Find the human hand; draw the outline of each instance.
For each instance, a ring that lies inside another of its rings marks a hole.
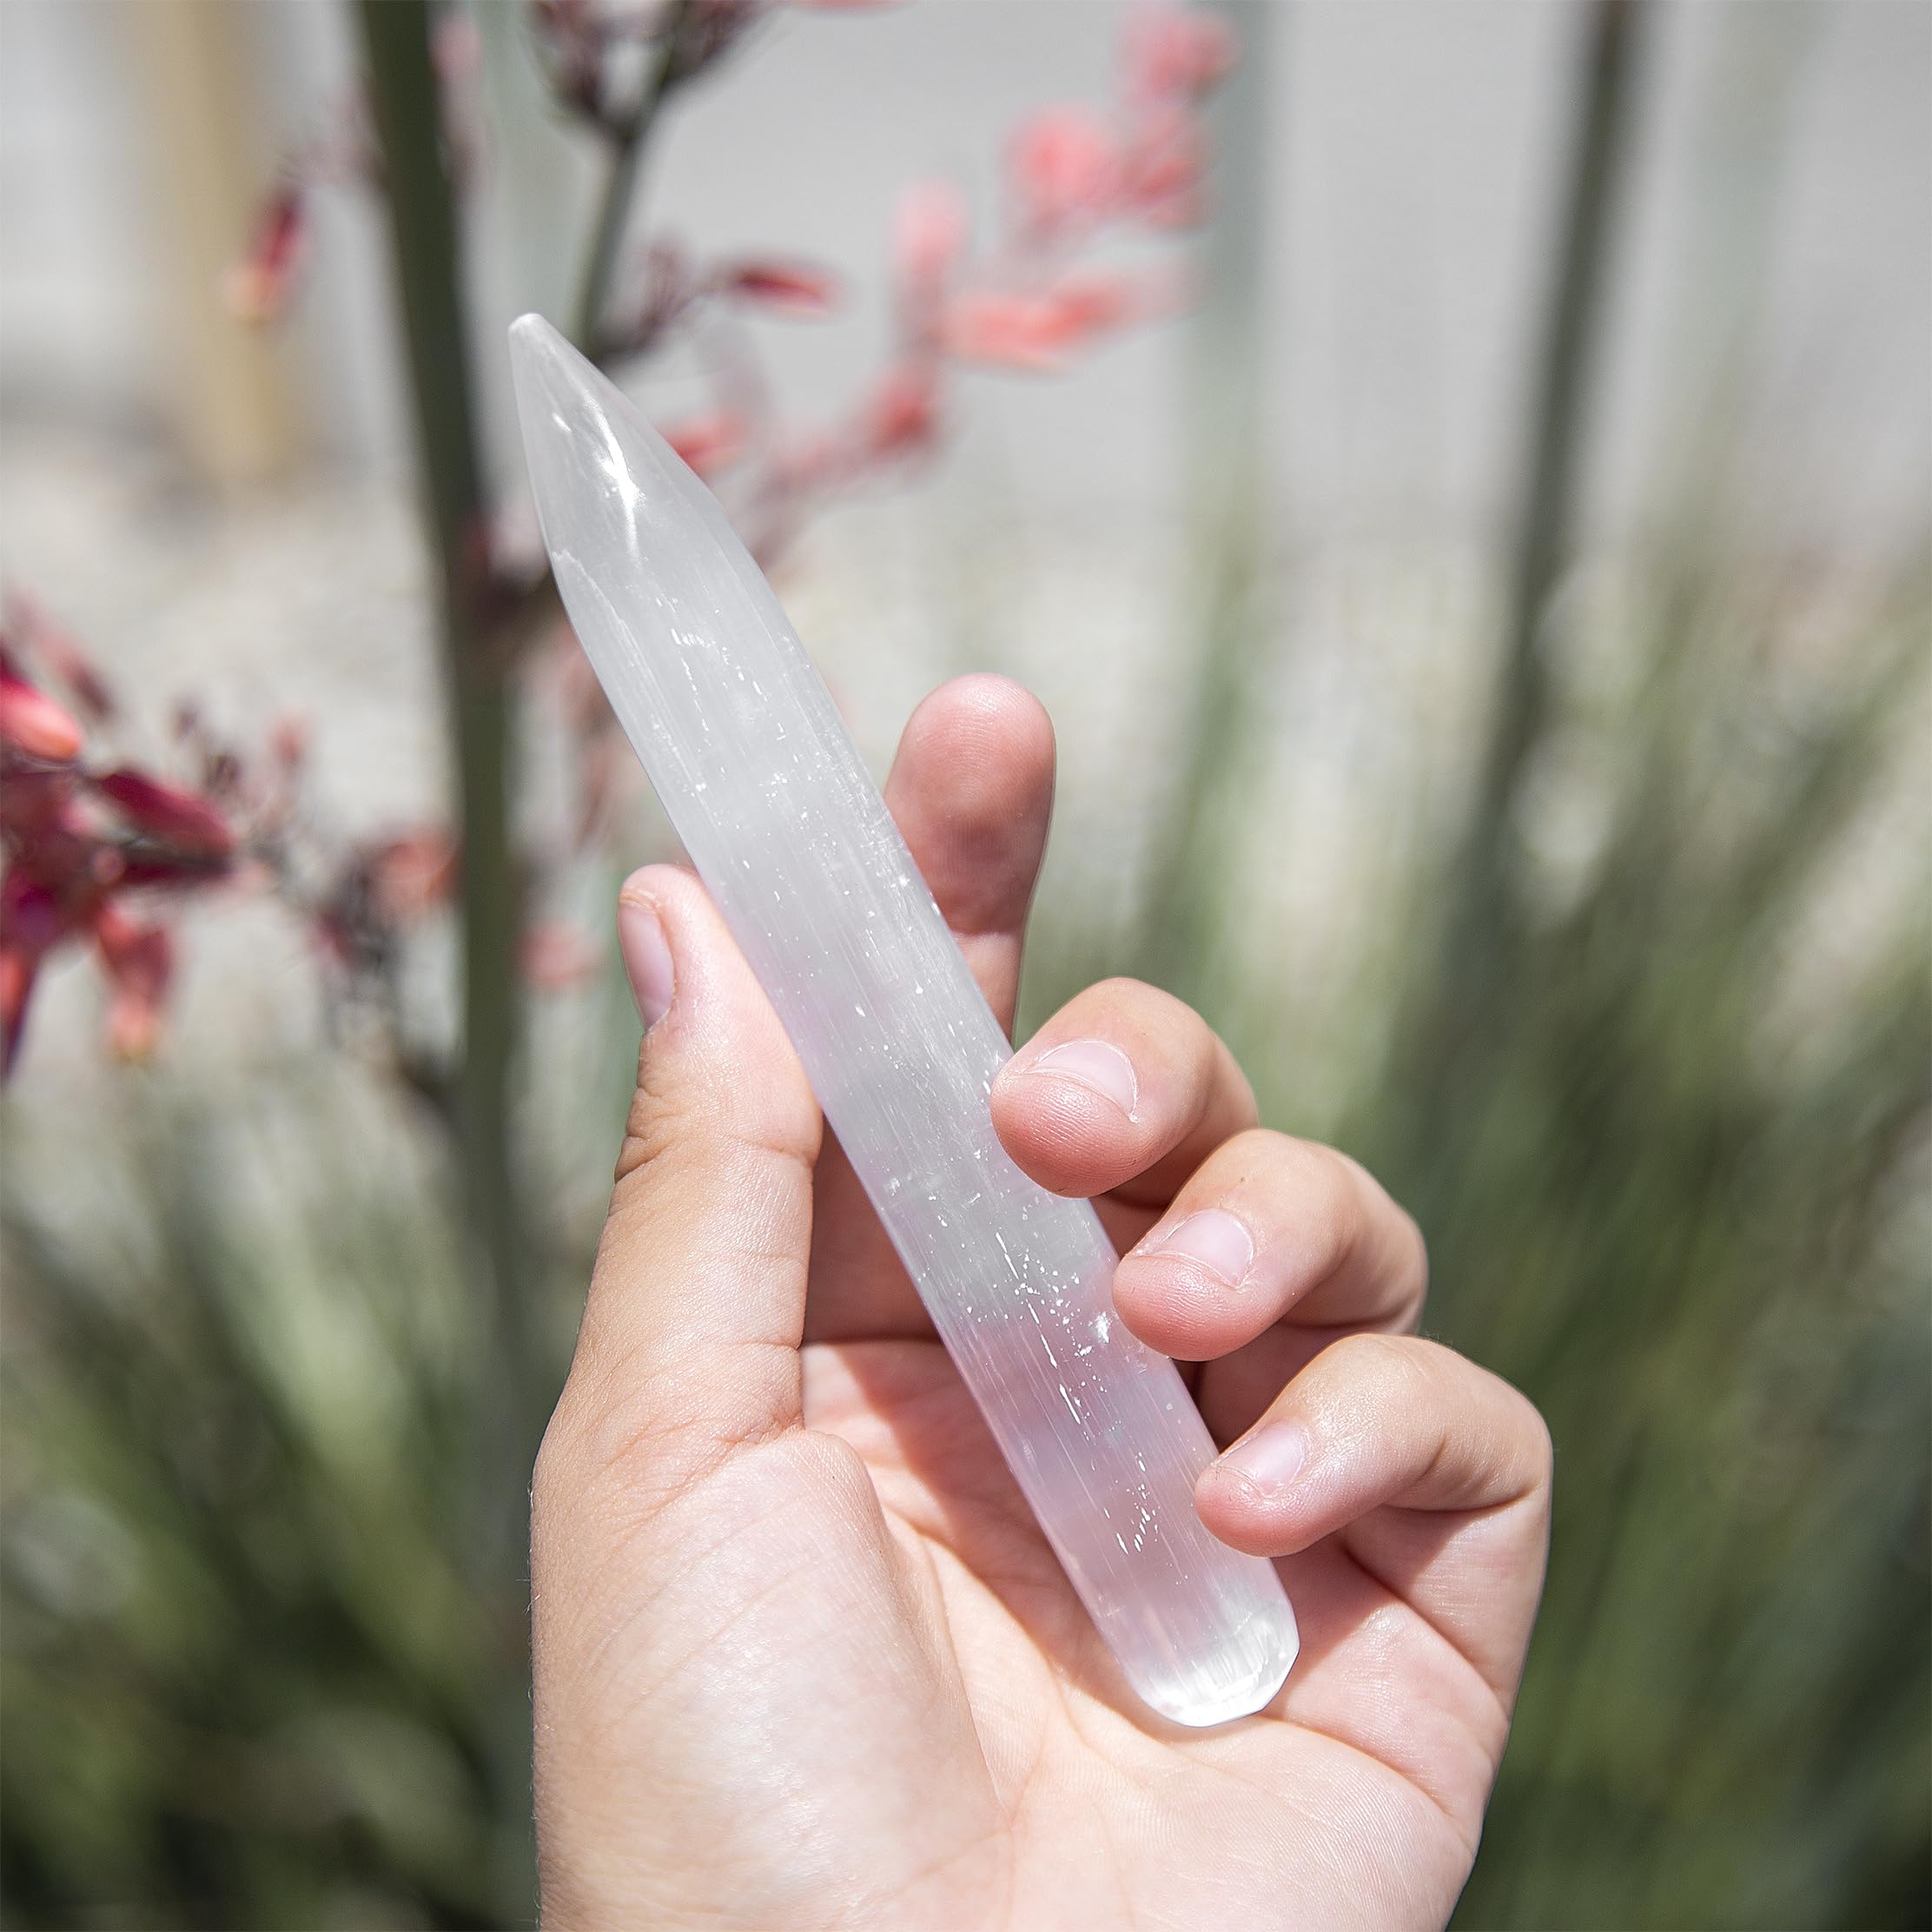
[[[1416,1227],[1352,1161],[1259,1128],[1247,1080],[1203,1021],[1170,996],[1126,980],[1090,987],[1048,1022],[996,1082],[992,1114],[1012,1158],[1052,1191],[1093,1197],[1119,1249],[1118,1313],[1147,1342],[1181,1359],[1222,1456],[1201,1478],[1196,1502],[1208,1527],[1239,1549],[1280,1558],[1303,1643],[1285,1688],[1261,1715],[1201,1732],[1160,1719],[1128,1691],[1002,1461],[818,1110],[787,1037],[698,881],[660,865],[626,883],[619,918],[646,1029],[637,1092],[572,1372],[538,1459],[533,1532],[537,1813],[546,1922],[550,1927],[990,1928],[1424,1926],[1446,1921],[1471,1868],[1542,1584],[1551,1492],[1548,1433],[1522,1395],[1450,1351],[1417,1338],[1426,1263]],[[1052,731],[1036,702],[1003,680],[976,677],[943,687],[909,723],[886,791],[894,814],[995,1011],[1010,1026],[1027,911],[1051,808]]]

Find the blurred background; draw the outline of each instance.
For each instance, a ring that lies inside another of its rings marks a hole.
[[[502,327],[540,307],[630,384],[740,517],[877,769],[916,698],[957,670],[1006,671],[1046,698],[1063,761],[1022,1028],[1102,972],[1140,972],[1200,1002],[1250,1067],[1269,1123],[1347,1147],[1421,1218],[1435,1262],[1429,1327],[1528,1390],[1558,1446],[1552,1578],[1508,1761],[1459,1923],[1474,1927],[1922,1926],[1932,1922],[1927,666],[1932,595],[1932,12],[1911,0],[1280,0],[1170,15],[1086,0],[917,0],[879,9],[708,1],[7,0],[0,10],[1,1016],[14,1040],[0,1117],[6,1379],[0,1417],[0,1915],[16,1926],[484,1927],[530,1922],[523,1474],[566,1362],[632,1074],[637,1031],[607,917],[617,880],[671,844],[546,589],[513,436]]]

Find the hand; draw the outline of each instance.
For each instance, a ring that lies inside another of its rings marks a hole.
[[[1223,1456],[1202,1476],[1196,1501],[1208,1526],[1239,1549],[1279,1558],[1303,1641],[1285,1689],[1260,1717],[1194,1732],[1157,1718],[1128,1692],[1009,1478],[818,1111],[790,1043],[700,884],[678,868],[652,867],[626,883],[619,917],[647,1031],[635,1100],[572,1368],[536,1469],[533,1545],[537,1823],[548,1926],[934,1929],[1439,1925],[1470,1871],[1542,1583],[1551,1482],[1547,1432],[1520,1394],[1448,1350],[1416,1338],[1426,1267],[1417,1227],[1352,1161],[1259,1128],[1251,1090],[1227,1049],[1193,1011],[1149,986],[1115,980],[1081,994],[1021,1050],[994,1087],[994,1121],[1014,1160],[1055,1192],[1094,1196],[1120,1250],[1118,1312],[1147,1342],[1182,1360]],[[994,1009],[1010,1026],[1027,911],[1051,806],[1053,738],[1042,710],[1016,685],[979,677],[944,686],[910,720],[886,791],[893,812]]]

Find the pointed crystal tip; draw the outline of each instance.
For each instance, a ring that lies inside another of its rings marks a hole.
[[[547,321],[534,313],[518,317],[509,329],[512,371],[525,450],[539,519],[554,561],[560,546],[597,568],[650,547],[663,559],[672,532],[686,548],[707,536],[731,572],[755,570],[713,496],[620,389]]]
[[[528,387],[554,387],[568,384],[572,361],[581,364],[585,372],[594,375],[596,372],[576,351],[559,330],[539,313],[526,312],[510,325],[509,334],[513,374],[520,398]]]

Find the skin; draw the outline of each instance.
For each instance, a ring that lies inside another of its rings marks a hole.
[[[1400,1927],[1442,1924],[1470,1872],[1543,1581],[1552,1452],[1536,1410],[1507,1384],[1418,1335],[1427,1267],[1415,1224],[1346,1157],[1261,1128],[1241,1071],[1202,1020],[1163,992],[1121,979],[1088,989],[1028,1042],[994,1087],[993,1119],[1013,1159],[1051,1190],[1095,1198],[1123,1258],[1115,1288],[1119,1315],[1148,1342],[1181,1359],[1223,1456],[1201,1479],[1196,1505],[1215,1535],[1278,1565],[1299,1616],[1303,1649],[1283,1690],[1261,1715],[1202,1732],[1167,1724],[1128,1692],[1028,1512],[821,1117],[788,1041],[698,882],[677,868],[648,868],[623,888],[619,929],[647,1027],[634,1103],[572,1368],[537,1463],[533,1543],[537,1824],[547,1926],[808,1928]],[[943,686],[908,724],[886,797],[991,1004],[1010,1028],[1025,919],[1050,813],[1054,743],[1043,710],[1017,685],[979,677]],[[1037,1063],[1076,1040],[1117,1048],[1134,1070],[1132,1117],[1105,1094]],[[1233,1215],[1254,1250],[1214,1221],[1232,1281],[1158,1248],[1200,1210]]]

